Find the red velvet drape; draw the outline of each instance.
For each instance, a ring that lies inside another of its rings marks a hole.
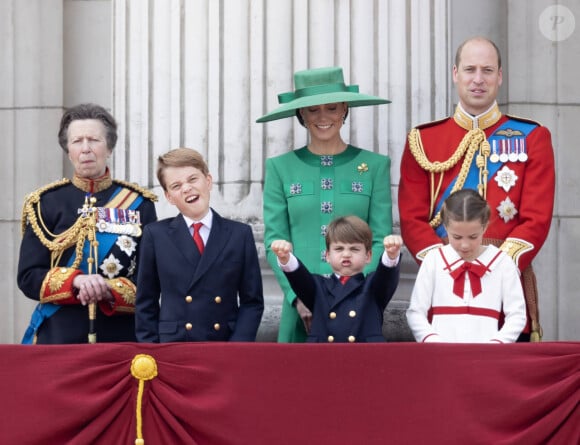
[[[558,342],[550,343],[498,345],[455,345],[402,343],[378,344],[288,345],[268,343],[245,344],[213,343],[149,345],[135,343],[49,346],[0,345],[0,445],[134,444],[136,436],[136,403],[138,382],[130,373],[131,361],[138,354],[149,354],[156,360],[158,376],[145,383],[142,408],[143,436],[146,445],[299,444],[575,444],[580,443],[580,342]]]

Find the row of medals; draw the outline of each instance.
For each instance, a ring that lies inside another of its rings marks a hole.
[[[512,140],[504,139],[495,139],[491,141],[491,153],[489,158],[490,162],[495,163],[499,162],[503,163],[508,162],[526,162],[528,158],[526,151],[525,142],[525,138],[516,138]],[[498,151],[498,144],[500,148]],[[501,151],[501,153],[497,152]]]
[[[137,237],[141,235],[140,218],[140,214],[138,210],[132,210],[112,208],[97,208],[97,212],[98,218],[96,226],[99,232],[103,232],[128,235]]]

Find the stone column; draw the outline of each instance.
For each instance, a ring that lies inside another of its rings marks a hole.
[[[577,80],[580,63],[578,57],[580,53],[580,4],[572,2],[557,5],[550,2],[536,0],[529,2],[510,1],[510,25],[508,29],[509,48],[506,55],[509,62],[509,71],[504,73],[504,88],[507,79],[508,95],[508,112],[513,115],[531,118],[548,127],[551,131],[556,163],[556,197],[551,228],[547,241],[533,263],[538,280],[540,319],[546,339],[580,339],[580,301],[578,297],[580,253],[578,246],[580,242],[580,207],[578,199],[580,192],[578,145],[580,138],[580,91]],[[516,18],[527,18],[527,26],[518,23]]]
[[[0,66],[0,151],[3,157],[0,166],[0,180],[5,199],[0,200],[0,227],[3,234],[2,238],[0,262],[0,280],[4,285],[4,301],[0,325],[0,338],[2,342],[19,342],[23,334],[35,304],[19,291],[16,284],[17,259],[21,236],[20,227],[21,210],[24,197],[41,185],[63,177],[63,157],[56,136],[62,111],[63,59],[62,45],[63,15],[62,0],[30,0],[25,2],[14,0],[5,0],[0,3]]]

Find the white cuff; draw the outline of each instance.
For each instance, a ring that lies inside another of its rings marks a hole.
[[[283,265],[280,262],[278,258],[277,261],[278,265],[283,272],[292,272],[298,269],[299,265],[298,259],[292,254],[294,253],[289,253],[290,257],[287,263]]]
[[[382,264],[386,267],[388,268],[392,268],[397,266],[399,262],[400,258],[400,252],[396,259],[393,259],[389,258],[386,252],[383,252],[381,259]]]

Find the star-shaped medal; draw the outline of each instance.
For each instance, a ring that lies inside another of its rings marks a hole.
[[[514,204],[509,197],[508,197],[499,203],[501,204],[497,208],[500,216],[504,221],[506,223],[513,219],[518,212]]]
[[[518,176],[514,173],[516,172],[505,165],[503,168],[496,173],[495,180],[500,188],[503,188],[505,192],[509,191],[511,187],[515,186]]]

